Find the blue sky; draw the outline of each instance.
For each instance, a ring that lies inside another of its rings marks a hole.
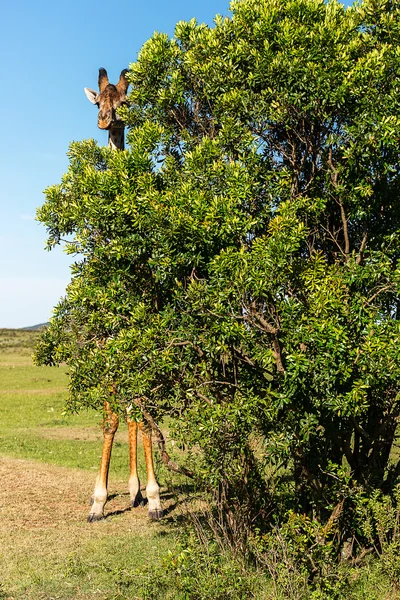
[[[34,220],[36,207],[44,202],[43,189],[58,182],[68,166],[66,154],[70,141],[93,138],[106,145],[107,133],[98,130],[96,108],[88,102],[82,89],[86,86],[97,89],[98,67],[105,67],[112,82],[117,82],[120,71],[134,61],[142,44],[157,30],[172,34],[177,21],[196,17],[199,21],[211,24],[215,14],[229,14],[228,1],[216,0],[177,0],[142,2],[120,0],[114,4],[105,1],[71,0],[67,2],[16,0],[2,5],[2,22],[0,26],[0,55],[2,59],[0,106],[2,133],[0,151],[0,327],[18,328],[48,321],[52,308],[63,294],[69,279],[70,258],[57,249],[49,253],[44,251],[45,228]]]

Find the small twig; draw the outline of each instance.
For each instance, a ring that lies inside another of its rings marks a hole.
[[[198,383],[198,386],[214,385],[221,385],[233,387],[240,389],[240,385],[227,381],[209,380],[211,381],[207,381]],[[191,388],[187,391],[196,391],[196,388]]]
[[[250,366],[255,367],[256,365],[256,363],[252,360],[250,358],[247,354],[243,353],[240,349],[234,346],[233,348],[239,357],[241,359],[250,365]]]
[[[198,390],[194,390],[196,394],[199,398],[204,400],[205,401],[211,406],[212,404],[211,400],[204,395],[199,392]]]
[[[360,246],[359,253],[356,260],[356,264],[359,265],[361,262],[363,258],[365,248],[367,243],[368,234],[369,233],[365,232]]]
[[[390,284],[380,289],[367,300],[366,305],[367,305],[371,304],[376,297],[380,294],[384,292],[389,291],[391,288]]]
[[[343,228],[343,232],[345,241],[345,247],[344,252],[347,258],[348,258],[350,250],[350,243],[348,231],[348,224],[345,212],[344,207],[341,201],[338,202],[338,203],[340,207],[341,216]]]
[[[171,347],[177,347],[190,345],[192,343],[189,341],[179,341],[179,339],[178,338],[174,338],[165,348],[165,350],[169,349]]]
[[[340,245],[337,240],[329,230],[323,226],[320,227],[328,234],[330,238],[335,244],[341,253],[342,254],[344,254],[342,247]]]
[[[370,547],[363,550],[357,558],[352,559],[352,564],[355,565],[359,564],[368,554],[372,553],[375,549],[374,547]]]

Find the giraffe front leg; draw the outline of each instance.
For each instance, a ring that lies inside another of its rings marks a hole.
[[[91,508],[87,521],[92,522],[100,520],[104,518],[104,507],[106,503],[108,495],[108,477],[111,454],[114,437],[118,428],[119,420],[118,415],[113,413],[108,402],[106,402],[104,408],[103,439],[103,447],[99,474],[96,479],[95,489],[91,501]]]
[[[144,501],[140,489],[140,482],[137,470],[137,439],[138,425],[136,421],[134,421],[127,417],[128,429],[129,452],[130,458],[130,475],[128,485],[129,492],[130,494],[132,507],[144,506]]]
[[[155,476],[152,450],[151,433],[147,431],[145,425],[141,421],[138,425],[141,430],[146,464],[147,478],[146,493],[148,501],[148,511],[149,517],[153,520],[161,519],[163,515],[163,511],[160,500],[159,487]]]

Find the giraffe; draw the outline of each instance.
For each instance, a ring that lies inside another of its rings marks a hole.
[[[109,134],[108,139],[108,144],[109,148],[123,150],[124,148],[124,126],[123,122],[117,114],[117,110],[126,100],[126,95],[129,84],[126,78],[127,68],[121,72],[118,83],[115,85],[109,83],[107,72],[104,68],[100,68],[99,71],[98,81],[99,93],[90,88],[84,88],[85,93],[90,102],[98,106],[99,110],[98,117],[98,127],[103,130],[108,130]]]
[[[130,465],[130,475],[128,485],[132,506],[136,507],[144,504],[137,469],[137,445],[138,429],[141,430],[147,474],[146,497],[147,495],[149,517],[154,520],[162,518],[163,512],[160,500],[159,487],[155,476],[152,449],[151,433],[144,422],[137,422],[129,417],[129,408],[126,414],[128,429],[128,434]],[[126,95],[129,84],[125,77],[127,69],[122,70],[117,85],[110,84],[106,70],[100,67],[98,81],[99,93],[89,88],[83,88],[88,99],[99,108],[98,119],[98,128],[109,130],[108,147],[117,150],[124,150],[124,125],[116,112],[119,106],[126,101]],[[111,410],[110,402],[105,402],[104,408],[103,431],[103,446],[100,467],[91,501],[91,509],[87,520],[91,522],[100,520],[104,518],[104,509],[108,495],[108,477],[111,454],[114,437],[119,425],[119,416]]]

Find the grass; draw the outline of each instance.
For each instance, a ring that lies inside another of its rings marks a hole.
[[[0,454],[37,460],[66,467],[76,467],[93,470],[98,468],[101,449],[101,415],[92,411],[83,412],[79,415],[65,416],[63,412],[67,391],[66,367],[37,367],[31,363],[28,335],[32,345],[37,337],[36,332],[23,332],[22,340],[24,344],[18,354],[16,343],[11,352],[8,345],[3,350],[0,342],[0,420],[2,427],[0,438]],[[114,446],[111,468],[111,475],[123,476],[127,474],[128,458],[126,425],[121,423]]]
[[[126,572],[133,573],[136,569],[141,570],[149,561],[159,561],[171,543],[170,537],[163,539],[154,531],[150,531],[147,527],[143,530],[126,526],[123,530],[112,522],[96,525],[94,532],[88,532],[88,525],[75,523],[52,530],[44,529],[37,531],[20,531],[12,536],[3,535],[3,546],[10,551],[6,555],[0,556],[6,566],[2,570],[4,597],[14,600],[53,599],[83,599],[90,598],[103,599],[126,598],[121,592],[121,580]],[[11,546],[15,549],[10,557]]]
[[[25,361],[18,360],[13,363],[13,354],[2,354],[0,361],[0,421],[2,425],[0,440],[0,453],[22,458],[32,458],[49,463],[63,466],[90,469],[97,469],[101,448],[101,416],[93,412],[85,412],[79,415],[65,417],[63,412],[66,396],[67,377],[65,368],[37,367]],[[127,472],[127,450],[126,427],[122,423],[113,452],[112,473],[120,475]]]

